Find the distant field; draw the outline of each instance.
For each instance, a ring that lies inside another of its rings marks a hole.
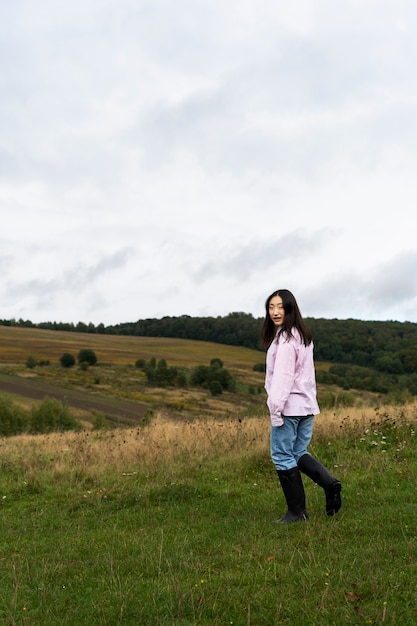
[[[48,360],[58,362],[61,355],[65,352],[77,354],[80,349],[91,348],[96,352],[99,362],[110,362],[116,364],[132,364],[139,358],[149,359],[153,357],[160,359],[165,358],[170,365],[192,366],[209,363],[212,358],[221,358],[228,368],[239,370],[251,370],[254,364],[264,360],[264,354],[260,351],[214,343],[180,339],[106,335],[0,326],[0,362],[24,363],[30,354],[37,360]]]
[[[109,415],[124,416],[131,420],[136,408],[139,420],[148,410],[161,412],[168,416],[228,415],[244,410],[250,411],[263,409],[263,399],[248,394],[249,385],[258,390],[263,387],[264,374],[252,371],[255,364],[264,361],[264,354],[260,351],[212,343],[180,339],[103,335],[0,326],[0,390],[25,398],[38,398],[48,395],[65,400],[70,406],[89,411],[101,411]],[[133,366],[137,359],[151,360],[166,360],[168,366],[175,366],[190,371],[198,365],[209,365],[212,358],[219,358],[236,379],[238,386],[237,394],[225,393],[215,399],[207,391],[194,388],[179,389],[153,388],[146,385],[143,372]],[[93,349],[98,359],[97,365],[83,372],[78,366],[68,369],[61,367],[59,360],[64,352],[72,353],[76,359],[79,349]],[[25,364],[30,355],[37,361],[49,362],[49,367],[39,366],[29,370]]]
[[[148,411],[160,413],[169,418],[222,417],[262,414],[265,409],[264,374],[253,369],[255,364],[264,363],[265,356],[263,352],[246,348],[206,342],[181,339],[106,335],[0,326],[0,392],[5,391],[21,398],[38,398],[50,395],[59,399],[65,398],[68,405],[88,412],[99,411],[109,415],[132,419],[132,412],[140,420]],[[235,378],[237,387],[236,393],[225,392],[219,396],[214,397],[206,390],[194,387],[174,388],[151,387],[146,382],[144,373],[133,365],[139,358],[148,361],[153,358],[158,361],[164,358],[169,367],[178,367],[189,373],[198,365],[209,365],[213,358],[221,359],[224,366]],[[64,352],[70,352],[76,359],[80,349],[93,349],[99,361],[85,372],[78,365],[69,369],[62,367],[59,360]],[[377,394],[354,390],[350,391],[358,403],[374,405],[377,401]],[[37,366],[33,369],[26,368],[26,362],[30,355],[38,362],[49,362],[48,366]],[[328,389],[337,395],[340,388],[318,385],[319,396]],[[316,369],[328,369],[330,363],[316,363]],[[4,375],[14,376],[14,379],[4,379]]]

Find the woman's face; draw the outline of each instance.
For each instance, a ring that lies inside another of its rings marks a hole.
[[[282,326],[284,322],[285,314],[282,299],[279,295],[276,295],[271,298],[269,302],[269,308],[268,306],[269,315],[275,326]]]

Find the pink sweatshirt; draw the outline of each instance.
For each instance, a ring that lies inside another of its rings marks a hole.
[[[297,329],[293,327],[292,332],[293,336],[288,340],[286,336],[278,333],[268,349],[266,359],[266,370],[265,387],[267,394],[267,405],[270,412],[272,424],[278,426],[282,424],[281,413],[287,416],[300,416],[315,415],[320,412],[316,397],[316,386],[313,353],[313,342],[308,346],[304,345]]]

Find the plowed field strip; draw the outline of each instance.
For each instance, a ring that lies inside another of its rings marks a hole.
[[[96,410],[115,417],[126,418],[133,420],[139,420],[144,416],[147,410],[147,406],[140,404],[96,395],[87,392],[67,389],[56,386],[37,380],[23,378],[6,374],[0,374],[0,391],[36,400],[42,400],[46,396],[54,398],[66,403],[69,406],[88,411],[92,411]]]

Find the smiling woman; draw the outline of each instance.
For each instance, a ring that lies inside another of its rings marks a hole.
[[[324,489],[326,501],[326,513],[330,516],[335,514],[341,507],[341,483],[326,470],[307,450],[312,438],[314,416],[320,412],[317,401],[312,336],[302,317],[297,303],[292,293],[285,289],[275,291],[269,296],[265,304],[266,314],[262,330],[263,345],[267,348],[265,388],[267,392],[267,404],[271,418],[270,441],[271,457],[284,493],[288,509],[286,514],[277,521],[282,524],[308,519],[304,488],[300,472],[302,471]]]

